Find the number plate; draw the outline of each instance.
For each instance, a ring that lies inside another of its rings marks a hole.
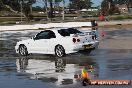
[[[84,49],[88,49],[93,48],[92,44],[87,44],[89,45],[84,45]]]

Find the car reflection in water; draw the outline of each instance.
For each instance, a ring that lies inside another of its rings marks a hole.
[[[31,74],[29,75],[28,75],[30,79],[40,80],[44,82],[51,82],[56,84],[57,85],[63,85],[77,83],[79,79],[75,78],[75,75],[79,75],[81,74],[81,70],[83,66],[84,67],[87,68],[93,64],[96,64],[90,60],[92,59],[86,58],[83,63],[83,61],[80,60],[84,60],[82,58],[78,59],[74,59],[70,58],[71,59],[64,57],[66,58],[58,58],[50,60],[48,59],[35,59],[24,57],[22,57],[16,60],[17,69],[17,72],[23,74]],[[97,65],[96,66],[96,70],[93,69],[95,68],[90,68],[89,71],[90,71],[89,74],[90,75],[92,79],[97,77],[98,76]],[[92,76],[93,75],[95,76]]]

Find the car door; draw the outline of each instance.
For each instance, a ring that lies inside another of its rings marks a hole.
[[[58,41],[56,41],[56,36],[54,32],[50,30],[49,33],[48,37],[49,35],[49,39],[46,40],[49,47],[50,48],[47,48],[48,55],[49,54],[54,54],[54,49],[57,42],[58,44]]]
[[[39,33],[34,37],[32,42],[30,42],[29,46],[30,46],[32,50],[31,51],[31,52],[36,53],[45,53],[45,55],[48,51],[49,46],[48,41],[50,39],[49,35],[50,31],[46,30],[47,31],[42,31]]]

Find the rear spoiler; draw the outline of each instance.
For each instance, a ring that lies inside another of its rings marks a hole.
[[[97,30],[98,26],[98,24],[96,20],[91,20],[91,26],[82,26],[78,28],[92,28],[92,30]]]

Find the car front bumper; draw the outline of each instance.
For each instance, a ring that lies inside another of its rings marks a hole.
[[[19,45],[16,45],[15,48],[16,53],[19,53]]]

